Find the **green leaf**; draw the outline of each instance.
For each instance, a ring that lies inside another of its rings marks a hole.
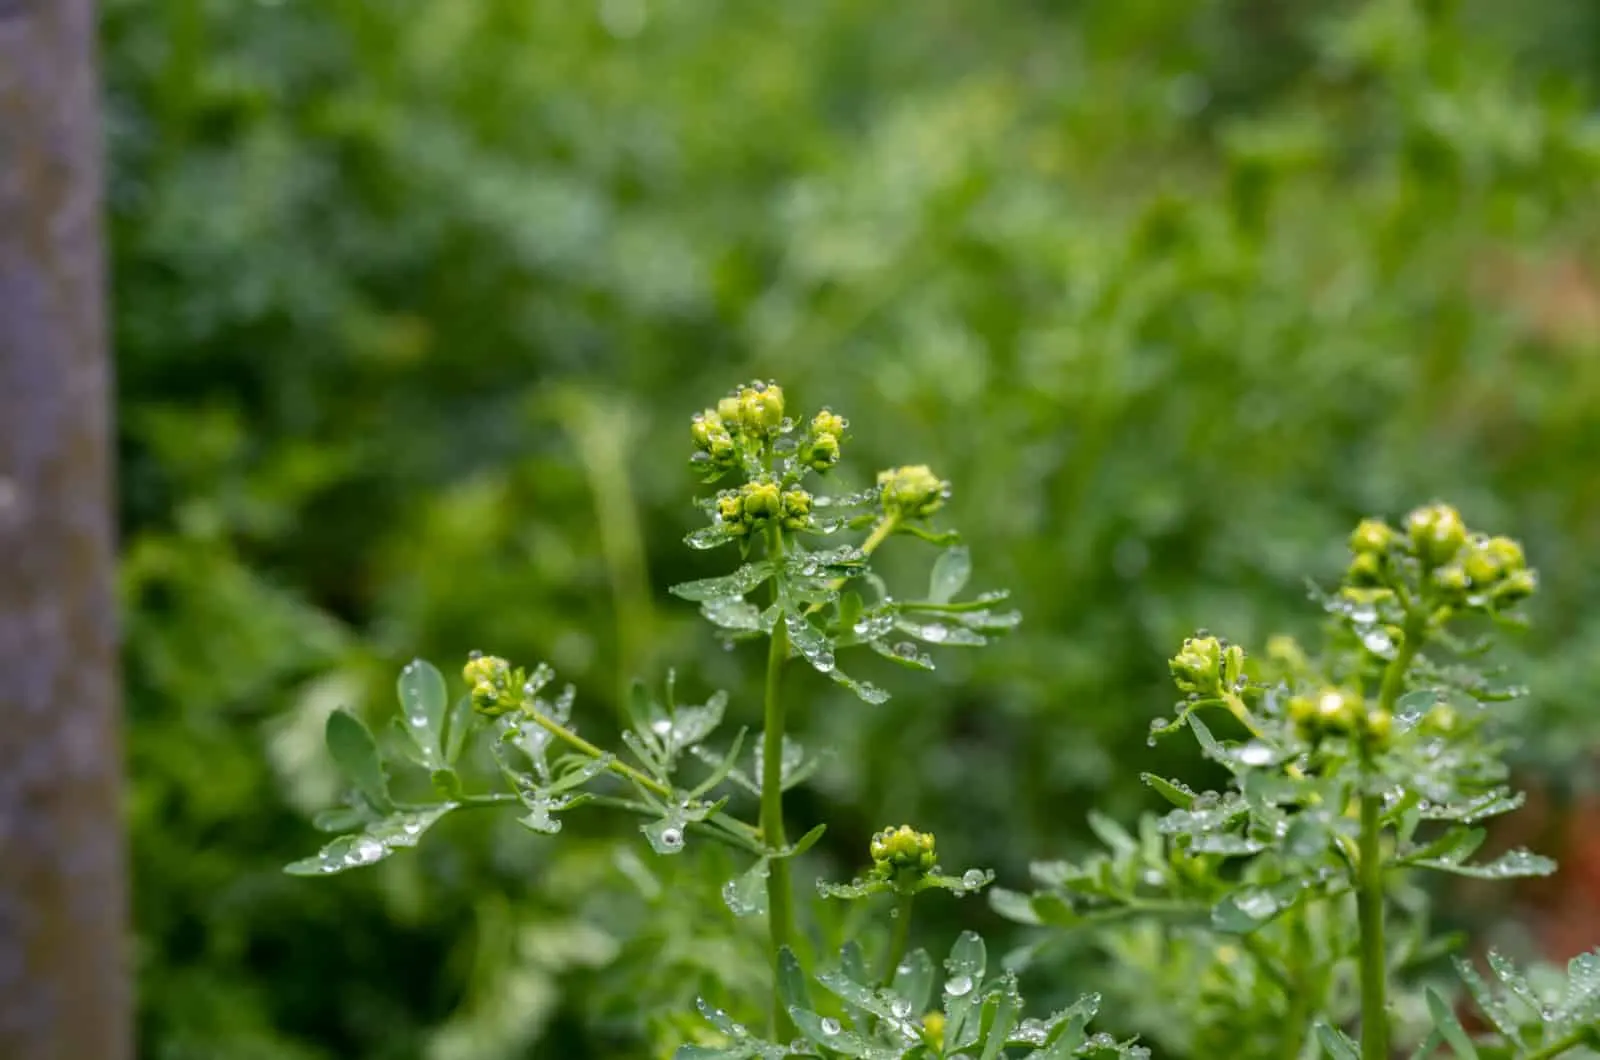
[[[365,724],[357,717],[342,708],[329,713],[325,729],[325,742],[330,754],[340,771],[370,803],[374,808],[385,812],[392,808],[386,778],[376,742]]]
[[[811,1006],[806,977],[797,957],[787,945],[780,950],[777,965],[776,984],[779,998],[787,1009],[799,1008],[808,1010]]]
[[[1091,830],[1116,856],[1125,857],[1136,855],[1138,851],[1138,844],[1128,832],[1117,822],[1091,808],[1087,815],[1087,822]]]
[[[464,695],[456,701],[446,718],[443,744],[444,756],[447,764],[454,765],[458,760],[467,740],[477,721],[478,717],[472,708],[470,695]]]
[[[441,740],[447,703],[446,689],[443,677],[433,665],[421,659],[415,659],[403,668],[398,683],[398,693],[408,730],[428,766],[433,767],[442,764]]]
[[[1428,859],[1424,858],[1408,859],[1407,863],[1416,867],[1429,868],[1461,876],[1493,880],[1547,876],[1556,871],[1557,865],[1551,859],[1522,850],[1515,850],[1507,853],[1491,862],[1475,865],[1458,864],[1450,860],[1438,858]]]
[[[1179,782],[1168,780],[1150,773],[1140,773],[1141,780],[1177,808],[1187,810],[1192,808],[1197,797],[1195,792]]]
[[[726,778],[732,770],[742,749],[743,743],[748,730],[742,727],[736,735],[728,751],[703,781],[690,792],[691,798],[698,798],[715,788]]]
[[[969,930],[959,936],[945,962],[946,975],[943,990],[944,1011],[947,1018],[945,1042],[947,1049],[953,1044],[964,1044],[969,1041],[975,1028],[969,1028],[967,1024],[982,994],[982,982],[986,967],[986,947],[981,937]]]
[[[1319,1040],[1326,1054],[1334,1060],[1361,1060],[1359,1046],[1342,1031],[1323,1022],[1317,1022],[1315,1029]]]
[[[931,603],[948,603],[966,584],[971,574],[971,560],[969,548],[957,545],[942,552],[934,564],[930,578],[928,598]]]
[[[926,1010],[931,999],[935,973],[933,960],[924,949],[917,949],[907,954],[895,970],[891,988],[896,995],[911,1005],[911,1012],[919,1013]]]
[[[442,803],[423,810],[398,813],[368,824],[362,833],[342,836],[325,845],[316,856],[299,860],[285,867],[284,872],[291,875],[313,876],[333,874],[377,864],[398,849],[414,847],[429,828],[449,812],[457,808],[457,803]]]
[[[1465,1060],[1477,1060],[1479,1055],[1476,1048],[1447,1001],[1433,988],[1428,988],[1426,994],[1428,1007],[1436,1028],[1442,1035],[1456,1056]]]
[[[1043,924],[1042,918],[1034,911],[1031,896],[1003,888],[992,888],[988,895],[991,908],[1001,916],[1009,920],[1029,926],[1039,926]]]
[[[768,906],[766,885],[769,875],[769,859],[761,858],[755,862],[749,870],[724,884],[721,893],[725,903],[735,916],[740,917],[766,914]]]
[[[1248,934],[1258,929],[1286,910],[1292,902],[1292,897],[1286,897],[1274,888],[1245,885],[1226,896],[1214,905],[1212,912],[1212,925],[1216,930],[1234,934]]]
[[[790,1015],[801,1034],[820,1047],[851,1058],[869,1057],[869,1046],[865,1040],[853,1032],[843,1028],[839,1021],[830,1017],[822,1017],[807,1009],[791,1008]]]
[[[826,824],[818,824],[808,831],[798,840],[783,851],[772,856],[780,858],[790,858],[797,857],[807,851],[818,842],[827,829]]]

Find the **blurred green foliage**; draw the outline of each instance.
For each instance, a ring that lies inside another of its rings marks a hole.
[[[849,415],[864,467],[925,460],[950,481],[985,582],[1015,586],[1027,623],[1015,638],[876,709],[818,687],[792,723],[834,755],[795,811],[833,824],[820,852],[849,870],[873,829],[903,819],[936,831],[948,859],[1020,879],[1029,860],[1077,852],[1088,805],[1125,817],[1147,797],[1122,762],[1169,703],[1164,658],[1201,621],[1242,640],[1297,626],[1305,572],[1333,573],[1352,521],[1440,495],[1522,539],[1549,581],[1536,610],[1524,764],[1561,789],[1592,774],[1599,653],[1600,541],[1600,128],[1595,119],[1600,17],[1580,5],[1394,0],[862,4],[351,0],[105,0],[110,139],[142,1054],[155,1060],[641,1056],[638,997],[691,1007],[727,967],[761,968],[759,941],[716,909],[717,876],[638,859],[637,837],[597,831],[552,846],[500,821],[453,822],[414,856],[312,887],[277,871],[315,842],[307,819],[333,793],[320,735],[330,709],[390,710],[392,673],[412,653],[455,659],[474,646],[551,663],[580,686],[583,724],[605,730],[632,674],[732,690],[737,724],[758,715],[750,662],[721,652],[663,587],[713,570],[679,543],[697,519],[683,462],[688,414],[735,381],[759,373]],[[948,921],[921,924],[936,950],[985,910],[951,902]],[[1111,997],[1113,1030],[1143,1028]]]

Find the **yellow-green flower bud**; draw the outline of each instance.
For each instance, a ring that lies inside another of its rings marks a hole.
[[[1431,504],[1414,510],[1407,517],[1406,524],[1411,543],[1416,555],[1426,567],[1437,567],[1449,562],[1466,543],[1467,531],[1459,513],[1454,507],[1444,504]]]
[[[1446,596],[1452,598],[1459,598],[1465,595],[1472,583],[1467,572],[1461,564],[1452,563],[1436,570],[1433,575],[1435,583]]]
[[[1355,553],[1345,579],[1353,585],[1370,586],[1381,582],[1383,562],[1380,553],[1367,551]]]
[[[1287,702],[1286,707],[1289,718],[1303,734],[1308,735],[1314,730],[1318,719],[1318,710],[1317,703],[1309,697],[1300,695],[1291,697]]]
[[[1512,572],[1524,569],[1527,565],[1522,545],[1513,539],[1501,536],[1491,537],[1482,547],[1482,550],[1496,561],[1502,571]]]
[[[750,482],[741,487],[742,507],[743,516],[746,521],[753,523],[777,517],[781,514],[782,508],[781,492],[777,483],[771,481]]]
[[[1177,687],[1182,692],[1218,698],[1222,693],[1223,649],[1220,640],[1211,636],[1198,636],[1185,640],[1179,653],[1169,660],[1169,668]]]
[[[1459,720],[1459,716],[1453,707],[1445,703],[1437,703],[1426,712],[1421,721],[1421,727],[1426,731],[1440,735],[1448,735],[1456,730]]]
[[[1351,551],[1357,554],[1380,554],[1386,551],[1394,541],[1395,531],[1381,520],[1368,518],[1361,521],[1351,535],[1349,545]]]
[[[922,1036],[925,1044],[935,1051],[942,1053],[944,1048],[944,1041],[946,1026],[946,1017],[941,1011],[935,1010],[927,1013],[923,1018],[922,1023],[923,1027]]]
[[[479,713],[490,716],[497,716],[508,712],[518,707],[518,699],[511,690],[512,676],[511,666],[505,659],[495,656],[486,656],[479,652],[473,652],[463,670],[463,676],[469,685],[473,709]]]
[[[840,442],[837,434],[818,434],[808,441],[804,447],[801,460],[806,466],[815,471],[825,471],[838,463],[840,456]]]
[[[931,833],[917,832],[908,825],[903,825],[898,828],[887,828],[871,837],[870,850],[876,874],[888,878],[907,870],[917,873],[927,873],[935,867],[935,839]]]
[[[844,434],[847,424],[844,418],[827,409],[823,409],[817,413],[811,422],[810,427],[811,434],[816,437],[832,436],[836,441]]]
[[[1374,709],[1367,712],[1364,721],[1364,735],[1370,747],[1379,748],[1386,747],[1392,734],[1393,716],[1388,710]]]
[[[509,676],[510,668],[508,661],[500,657],[486,655],[475,651],[470,654],[469,659],[463,669],[463,677],[469,685],[475,685],[481,682],[502,683]]]
[[[717,502],[717,514],[721,522],[735,533],[746,533],[749,528],[744,519],[742,499],[740,492],[729,490],[718,495]]]
[[[1508,573],[1493,592],[1493,599],[1497,605],[1509,605],[1514,604],[1532,595],[1537,590],[1537,577],[1532,570],[1519,570]]]
[[[879,472],[880,501],[887,513],[905,518],[921,518],[930,515],[941,506],[948,492],[948,483],[938,478],[927,465],[915,465]]]
[[[714,410],[709,409],[694,415],[691,425],[691,435],[698,449],[710,452],[713,437],[727,433],[721,418]]]
[[[719,400],[716,411],[719,418],[728,429],[736,429],[742,426],[742,409],[740,398],[735,395],[730,395]]]
[[[1323,692],[1317,699],[1316,722],[1323,731],[1331,733],[1348,733],[1355,725],[1361,714],[1361,702],[1359,698],[1337,689],[1330,689]]]
[[[784,419],[784,396],[781,388],[775,384],[756,382],[742,389],[738,396],[741,423],[747,430],[768,432],[776,430]]]
[[[812,497],[806,490],[795,488],[784,492],[782,497],[783,525],[786,529],[799,530],[808,527],[811,521],[810,516],[812,504]]]

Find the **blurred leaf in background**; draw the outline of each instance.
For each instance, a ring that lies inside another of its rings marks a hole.
[[[1030,859],[1075,854],[1085,804],[1124,817],[1147,798],[1123,762],[1167,704],[1165,654],[1202,620],[1243,640],[1295,625],[1305,573],[1335,570],[1342,530],[1357,517],[1448,494],[1474,521],[1513,528],[1546,572],[1522,763],[1558,807],[1593,783],[1600,668],[1600,571],[1600,403],[1599,17],[1577,5],[1395,0],[861,4],[352,0],[106,0],[124,553],[143,1054],[158,1059],[637,1057],[696,1022],[688,1000],[752,973],[747,924],[702,911],[726,875],[630,862],[636,837],[591,829],[557,849],[501,821],[452,821],[417,855],[310,889],[276,870],[309,846],[309,814],[334,787],[318,754],[326,715],[339,706],[382,721],[398,662],[483,647],[550,662],[581,687],[585,726],[613,726],[628,679],[678,667],[686,684],[732,689],[735,724],[756,717],[748,660],[722,652],[664,587],[714,570],[679,544],[696,519],[680,459],[685,421],[704,395],[759,373],[846,414],[867,467],[927,458],[947,480],[985,581],[1020,586],[1021,631],[986,658],[941,664],[940,682],[873,708],[821,691],[797,715],[801,738],[834,752],[795,812],[833,822],[819,854],[845,865],[883,819],[933,827],[952,863],[994,864],[1016,881]],[[938,950],[979,910],[966,902],[922,926]],[[1048,992],[1070,998],[1084,972],[1063,968]]]

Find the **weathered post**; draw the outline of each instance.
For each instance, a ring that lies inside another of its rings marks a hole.
[[[0,0],[0,1056],[10,1060],[128,1060],[131,1056],[126,867],[121,821],[122,774],[113,583],[110,389],[105,307],[101,130],[94,0]]]

